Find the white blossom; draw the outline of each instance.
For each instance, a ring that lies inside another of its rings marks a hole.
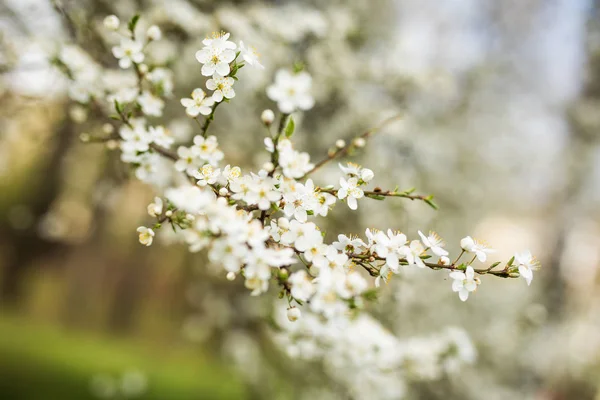
[[[276,74],[275,79],[275,83],[267,88],[267,94],[270,99],[276,102],[281,112],[288,114],[298,110],[310,110],[314,105],[314,100],[310,93],[312,82],[311,76],[305,71],[293,74],[286,70],[281,69]]]
[[[161,116],[164,106],[164,102],[161,98],[154,95],[148,91],[144,91],[137,99],[138,104],[140,105],[144,114],[152,116]]]
[[[340,200],[346,199],[346,201],[350,209],[355,210],[358,208],[357,199],[363,198],[364,194],[363,190],[358,187],[358,179],[354,177],[347,180],[340,178],[340,188],[337,194]]]
[[[538,261],[533,257],[529,251],[526,251],[522,253],[516,253],[514,256],[514,262],[518,267],[519,274],[526,280],[528,287],[531,283],[533,278],[533,270],[537,269],[539,265]]]
[[[476,254],[477,259],[481,262],[485,262],[487,259],[487,254],[494,252],[495,250],[489,248],[484,244],[475,240],[472,237],[468,236],[460,240],[462,241],[460,243],[462,249],[468,252]]]
[[[288,280],[291,286],[291,293],[292,297],[298,300],[303,302],[308,300],[315,292],[315,287],[312,282],[305,270],[301,270],[292,274],[291,274]]]
[[[170,133],[170,131],[166,129],[162,126],[158,126],[154,127],[150,127],[148,133],[153,142],[160,146],[167,148],[170,148],[173,143],[174,143],[174,139]]]
[[[186,113],[191,117],[195,117],[199,114],[208,115],[212,112],[212,108],[214,101],[212,97],[207,97],[204,91],[200,88],[196,88],[192,93],[190,98],[182,98],[181,103],[186,109]]]
[[[155,235],[154,231],[150,228],[144,227],[145,226],[141,226],[137,228],[137,232],[139,233],[139,242],[144,245],[149,247],[152,243]]]
[[[425,265],[423,261],[420,256],[424,254],[425,249],[419,240],[416,240],[411,241],[409,246],[405,246],[400,252],[406,259],[409,265],[415,265],[421,268],[425,268]]]
[[[155,197],[154,202],[149,204],[147,208],[148,214],[153,217],[156,217],[162,214],[163,206],[163,202],[161,198],[159,197]]]
[[[212,78],[207,81],[206,86],[209,90],[213,90],[212,99],[216,102],[221,102],[223,98],[230,99],[235,97],[235,92],[232,87],[235,82],[233,78],[229,77],[225,77],[215,73]]]
[[[223,159],[224,155],[222,151],[218,147],[218,143],[217,139],[213,134],[205,138],[199,135],[194,137],[193,142],[192,150],[196,156],[202,160],[207,162],[215,166]]]
[[[460,300],[464,302],[468,299],[470,292],[476,291],[477,287],[480,283],[479,278],[475,277],[474,269],[470,266],[468,266],[465,272],[461,271],[452,271],[449,275],[451,279],[453,279],[452,285],[452,289],[454,292],[458,292]]]
[[[230,72],[230,68],[229,64],[235,59],[235,51],[236,47],[235,43],[228,41],[230,34],[218,33],[219,34],[214,34],[212,38],[208,38],[203,41],[205,47],[197,52],[196,53],[196,58],[203,66],[201,72],[203,76],[212,76],[215,72],[223,76],[227,76]]]
[[[370,181],[374,178],[374,174],[372,170],[363,167],[357,164],[348,161],[346,168],[342,164],[338,164],[340,168],[343,172],[351,177],[355,177],[361,180],[365,183]]]
[[[127,38],[123,38],[119,46],[115,46],[111,49],[113,54],[119,61],[119,66],[124,69],[128,68],[134,63],[138,64],[144,61],[143,44],[137,41],[132,40]]]
[[[349,237],[343,234],[340,234],[337,241],[333,242],[332,244],[337,250],[348,253],[355,254],[360,254],[366,249],[366,245],[360,238],[356,237]],[[404,239],[404,243],[407,241]]]
[[[172,95],[173,89],[173,74],[171,70],[164,68],[155,68],[149,72],[145,75],[146,79],[151,82],[158,86],[164,95],[168,96]]]
[[[443,240],[434,232],[430,231],[428,236],[425,236],[421,231],[417,231],[425,247],[430,248],[434,254],[440,257],[449,255],[448,253],[443,247],[445,244]]]
[[[240,55],[241,55],[245,62],[252,66],[255,66],[260,69],[264,69],[264,67],[259,61],[259,55],[257,51],[252,47],[246,47],[243,41],[240,41],[239,44]]]
[[[210,164],[205,164],[200,170],[194,171],[193,176],[198,179],[197,184],[200,186],[212,185],[216,183],[220,175],[220,169],[216,169]]]
[[[389,269],[395,273],[398,271],[399,265],[399,257],[401,248],[407,243],[407,236],[399,232],[394,232],[390,229],[385,233],[380,231],[375,234],[373,239],[374,245],[373,249],[377,254],[380,257],[384,258]]]

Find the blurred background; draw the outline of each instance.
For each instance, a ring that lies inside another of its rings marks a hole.
[[[293,361],[273,342],[268,322],[277,293],[252,299],[239,281],[231,283],[200,254],[193,254],[165,234],[149,249],[138,244],[135,228],[148,222],[146,208],[156,190],[136,180],[115,151],[79,140],[80,134],[101,132],[104,118],[68,100],[66,80],[50,62],[67,42],[83,48],[103,69],[117,70],[101,20],[112,13],[125,21],[140,12],[144,24],[159,24],[166,40],[149,47],[150,57],[173,68],[175,89],[162,121],[182,144],[194,135],[195,127],[177,101],[205,83],[194,55],[206,34],[222,28],[260,50],[265,71],[241,71],[234,101],[218,110],[213,127],[229,162],[247,169],[267,161],[259,112],[276,106],[263,93],[277,69],[302,61],[314,79],[315,109],[298,116],[297,146],[319,160],[337,139],[353,137],[399,111],[404,119],[383,129],[354,160],[374,170],[377,186],[433,193],[441,210],[406,201],[363,201],[357,214],[337,206],[328,221],[327,232],[361,233],[366,228],[395,228],[415,237],[417,229],[438,231],[456,254],[460,238],[472,234],[499,250],[494,259],[509,259],[513,251],[532,250],[544,265],[528,288],[523,280],[484,279],[481,289],[466,304],[459,301],[442,271],[419,271],[391,281],[368,311],[400,338],[432,334],[451,324],[465,328],[479,352],[477,361],[454,376],[424,381],[416,374],[408,378],[405,399],[600,399],[600,38],[599,1],[593,0],[255,0],[2,0],[0,12],[0,399],[354,399],[342,382],[320,364]],[[331,183],[340,176],[336,164],[316,175],[317,183]]]

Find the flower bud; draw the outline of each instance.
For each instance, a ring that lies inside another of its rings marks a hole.
[[[450,259],[446,256],[441,256],[439,260],[439,264],[442,265],[447,266],[445,265],[450,265]]]
[[[145,64],[139,64],[139,69],[140,73],[145,74],[148,72],[148,66]]]
[[[289,220],[283,217],[280,217],[277,221],[278,226],[282,229],[286,230],[290,228],[290,224]]]
[[[227,280],[231,281],[235,280],[236,276],[237,275],[233,272],[228,272],[226,276]]]
[[[273,122],[275,118],[274,112],[272,110],[268,109],[267,109],[262,112],[261,117],[262,122],[267,126],[270,126]]]
[[[336,147],[341,149],[342,148],[346,146],[346,142],[344,140],[340,139],[338,139],[335,143],[335,145]]]
[[[223,197],[228,195],[227,194],[229,193],[227,189],[228,188],[223,187],[219,189],[219,195]]]
[[[358,148],[361,148],[365,146],[366,144],[366,142],[364,138],[362,138],[358,137],[360,138],[355,138],[353,141],[354,146]]]
[[[77,123],[82,123],[86,121],[88,116],[87,111],[84,107],[78,106],[72,106],[69,111],[69,115],[72,120]]]
[[[110,140],[106,142],[106,148],[109,150],[115,150],[119,148],[119,142],[116,140]]]
[[[297,320],[301,317],[301,312],[298,308],[294,307],[292,307],[287,310],[287,316],[289,321],[293,322]]]
[[[374,178],[374,174],[373,171],[367,168],[363,168],[360,173],[360,177],[364,182],[368,182],[372,180]]]
[[[114,127],[113,125],[109,123],[105,123],[102,127],[102,131],[106,134],[109,135],[113,133],[114,131]]]
[[[150,40],[160,40],[162,36],[162,33],[159,27],[155,25],[151,25],[148,29],[146,33],[147,38]]]
[[[172,210],[168,210],[165,212],[165,216],[167,217],[171,217],[173,214]]]
[[[475,244],[474,240],[469,236],[468,236],[460,240],[460,245],[463,250],[470,252],[472,251]]]
[[[271,162],[265,162],[262,167],[265,171],[270,172],[275,168],[274,164]]]
[[[115,31],[119,28],[120,22],[119,18],[117,16],[113,15],[108,15],[110,16],[105,17],[103,21],[103,24],[106,29]]]

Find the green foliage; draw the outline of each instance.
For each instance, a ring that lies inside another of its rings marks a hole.
[[[148,391],[136,399],[144,400],[233,399],[244,399],[243,386],[227,368],[202,354],[180,346],[168,345],[159,346],[95,336],[70,333],[46,326],[41,326],[3,317],[0,322],[0,399],[46,400],[50,399],[73,400],[95,399],[90,391],[90,381],[96,374],[105,374],[117,378],[127,371],[133,369],[142,371],[148,379]]]
[[[284,130],[284,133],[287,138],[290,138],[293,134],[295,130],[295,122],[292,116],[291,115],[288,119],[288,121],[286,126]]]
[[[140,16],[141,15],[137,14],[132,17],[128,24],[128,30],[133,33],[134,32],[138,22],[139,22]]]

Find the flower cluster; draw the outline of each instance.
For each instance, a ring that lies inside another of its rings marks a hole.
[[[164,97],[172,91],[171,73],[164,68],[146,64],[145,47],[162,36],[158,27],[149,28],[141,41],[136,33],[137,16],[129,23],[125,32],[119,32],[118,18],[107,18],[105,25],[122,36],[113,53],[122,69],[134,68],[136,78],[133,95],[124,91],[97,93],[93,96],[113,101],[118,118],[122,123],[117,136],[123,161],[132,164],[139,179],[153,183],[161,169],[170,169],[170,175],[183,174],[184,180],[173,178],[177,185],[168,189],[148,207],[149,214],[157,220],[154,226],[138,228],[140,243],[150,246],[162,224],[168,223],[181,233],[193,252],[208,248],[209,259],[222,265],[231,280],[241,274],[254,295],[266,292],[273,279],[288,299],[291,319],[299,319],[301,312],[296,306],[305,305],[314,313],[331,318],[344,314],[348,309],[360,307],[370,289],[364,273],[375,277],[374,286],[409,267],[449,270],[453,289],[464,302],[481,283],[479,275],[510,277],[523,276],[530,285],[533,271],[538,265],[529,252],[517,254],[501,268],[495,263],[486,268],[473,268],[474,261],[485,263],[492,249],[468,236],[460,241],[461,252],[452,262],[442,239],[436,234],[418,232],[420,239],[410,240],[400,231],[367,229],[365,240],[341,234],[329,245],[314,219],[327,216],[337,201],[344,201],[352,211],[357,209],[359,199],[368,198],[379,200],[394,197],[422,200],[433,207],[431,196],[414,195],[412,190],[403,192],[365,189],[376,177],[372,170],[353,163],[340,164],[339,186],[329,185],[321,186],[308,176],[325,163],[347,154],[349,149],[364,147],[365,135],[354,138],[348,146],[342,139],[336,143],[337,150],[320,163],[312,163],[309,154],[295,149],[291,139],[296,127],[290,113],[311,108],[315,102],[310,93],[312,77],[305,71],[289,72],[282,70],[277,72],[274,84],[267,89],[268,96],[277,103],[282,114],[278,130],[272,131],[275,114],[267,109],[260,118],[271,134],[263,141],[271,159],[257,172],[243,173],[239,167],[221,164],[226,155],[219,148],[217,138],[207,133],[219,103],[235,98],[234,84],[237,72],[247,64],[261,68],[256,52],[241,42],[237,46],[230,38],[230,33],[219,32],[203,40],[203,48],[196,53],[196,59],[202,64],[201,73],[208,78],[205,86],[213,92],[209,97],[200,87],[194,90],[190,98],[180,99],[187,115],[194,118],[206,116],[200,132],[188,146],[180,145],[175,152],[170,149],[175,142],[163,126],[149,124],[146,116],[161,116]],[[71,49],[63,51],[72,55],[63,57],[72,76],[78,76],[90,62]],[[465,254],[473,254],[472,259],[460,262]]]
[[[387,282],[392,275],[400,273],[402,267],[415,266],[419,268],[446,269],[450,271],[449,277],[453,280],[452,285],[452,291],[457,292],[461,301],[466,301],[470,293],[475,291],[482,281],[475,274],[483,275],[488,274],[504,277],[524,277],[529,285],[533,277],[532,271],[538,267],[538,263],[529,252],[517,254],[501,269],[497,269],[501,262],[496,262],[487,268],[475,269],[471,265],[476,261],[485,262],[488,254],[496,251],[468,236],[460,241],[461,252],[455,260],[451,262],[448,251],[444,248],[445,242],[434,232],[430,232],[427,236],[420,231],[418,233],[420,240],[409,240],[405,234],[389,229],[385,232],[376,230],[366,229],[366,240],[340,235],[334,244],[337,248],[342,249],[347,256],[355,262],[363,266],[372,275],[376,276],[375,285],[379,286],[382,280]],[[460,262],[463,256],[470,253],[474,255],[467,262]],[[433,256],[438,256],[437,262],[432,263],[427,261]]]
[[[114,108],[113,118],[121,123],[118,129],[109,124],[105,136],[92,139],[118,144],[123,161],[132,165],[137,178],[161,187],[161,192],[148,207],[148,214],[155,220],[151,225],[138,227],[139,242],[151,246],[164,225],[170,226],[192,251],[207,250],[209,261],[220,266],[229,281],[241,277],[252,295],[260,295],[276,285],[287,302],[286,318],[290,321],[306,320],[307,327],[297,322],[291,333],[296,337],[308,330],[323,330],[322,334],[312,334],[320,340],[331,339],[325,345],[340,354],[325,358],[332,366],[360,365],[366,361],[355,354],[370,354],[378,371],[393,371],[410,359],[411,349],[397,346],[396,340],[367,316],[352,318],[353,312],[374,297],[377,286],[410,267],[449,270],[453,290],[463,302],[482,283],[478,276],[489,275],[510,278],[522,276],[530,284],[538,263],[529,252],[519,253],[501,267],[499,262],[476,269],[474,262],[486,263],[493,250],[469,236],[460,241],[461,252],[452,260],[443,240],[433,232],[410,239],[400,231],[366,229],[364,238],[341,234],[331,243],[318,225],[318,217],[328,217],[337,202],[345,202],[352,211],[358,209],[358,199],[385,200],[390,197],[422,201],[436,209],[431,196],[414,194],[414,189],[403,191],[366,188],[376,179],[373,170],[353,163],[339,164],[341,171],[334,184],[322,184],[312,175],[323,165],[364,146],[369,134],[335,142],[336,150],[314,164],[309,154],[295,149],[292,140],[296,127],[292,112],[312,109],[311,78],[307,71],[288,72],[280,69],[266,94],[281,110],[279,126],[275,129],[276,114],[266,109],[260,117],[269,134],[264,142],[269,160],[257,171],[244,171],[225,162],[226,154],[219,148],[217,136],[208,134],[217,107],[234,99],[238,71],[247,64],[261,68],[256,52],[240,41],[238,45],[229,40],[230,33],[219,32],[203,40],[203,48],[195,53],[210,96],[199,88],[180,101],[187,115],[197,121],[200,129],[190,142],[182,143],[173,151],[175,141],[165,127],[149,122],[148,117],[161,117],[165,99],[173,90],[172,73],[163,67],[149,63],[144,51],[148,45],[162,37],[159,27],[149,27],[142,41],[136,34],[137,16],[129,22],[126,32],[119,32],[119,20],[111,17],[105,21],[106,27],[122,36],[119,45],[112,48],[119,67],[132,77],[133,85],[112,85],[81,92],[91,78],[82,73],[90,62],[72,50],[64,51],[59,59],[73,81],[72,97],[81,102],[99,102],[104,109]],[[473,356],[448,351],[448,341],[441,340],[428,357],[435,360],[456,357],[464,361]],[[290,347],[292,353],[311,359],[315,351],[307,343]],[[425,377],[438,376],[427,367],[417,367]],[[366,347],[363,352],[348,353],[347,349]],[[393,373],[391,380],[399,377]]]
[[[293,147],[292,142],[288,139],[280,139],[275,145],[272,138],[268,137],[264,139],[265,146],[267,151],[274,154],[282,170],[282,174],[287,178],[294,179],[300,178],[304,176],[313,169],[314,165],[310,163],[310,157],[308,153],[296,151]]]
[[[406,390],[406,381],[409,377],[414,380],[438,380],[446,375],[458,373],[463,366],[474,363],[477,355],[473,344],[465,332],[457,327],[449,327],[430,337],[414,338],[407,340],[402,340],[388,331],[377,321],[364,313],[353,319],[324,320],[314,313],[306,313],[299,322],[289,322],[289,310],[287,315],[280,309],[275,313],[277,323],[283,330],[275,335],[276,343],[292,357],[310,361],[322,360],[328,373],[351,389],[352,398],[363,399],[379,398],[384,399],[398,399]]]
[[[204,48],[196,52],[196,60],[203,65],[201,71],[202,75],[212,77],[206,81],[206,87],[213,92],[211,98],[213,101],[219,103],[225,99],[229,100],[236,96],[233,86],[236,79],[235,75],[238,69],[242,68],[246,63],[257,68],[263,68],[259,61],[258,53],[252,47],[246,47],[241,40],[238,47],[234,42],[229,41],[230,34],[223,32],[213,33],[213,35],[203,40]],[[235,62],[241,54],[242,59],[245,63],[237,63]]]

